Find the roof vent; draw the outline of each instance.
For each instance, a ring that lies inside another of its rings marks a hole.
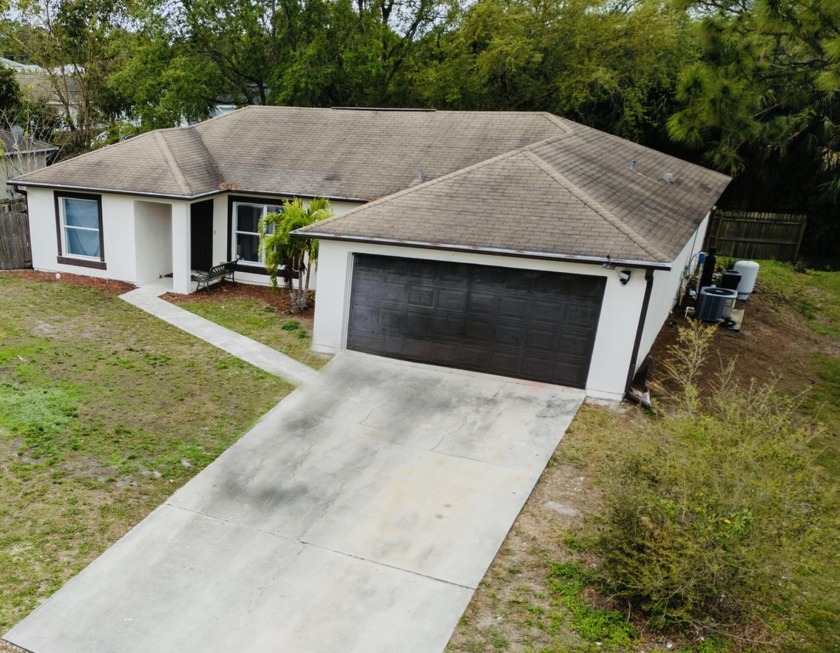
[[[636,160],[631,160],[629,167],[630,170],[635,172],[636,170],[636,164],[637,164]]]
[[[674,178],[672,174],[668,172],[667,172],[662,175],[662,179],[667,183],[669,184],[673,183]]]

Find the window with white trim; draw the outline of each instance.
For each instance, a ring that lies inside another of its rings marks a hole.
[[[234,256],[240,257],[240,262],[245,264],[262,265],[264,258],[259,246],[259,235],[258,224],[260,219],[268,213],[279,213],[283,212],[283,206],[257,202],[248,202],[234,201],[232,207],[232,215]]]
[[[56,193],[55,197],[58,243],[59,262],[104,268],[101,197],[94,195]]]

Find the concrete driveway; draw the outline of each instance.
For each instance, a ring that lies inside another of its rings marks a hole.
[[[260,420],[250,432],[4,637],[10,642],[35,653],[173,652],[394,653],[442,652],[473,593],[584,397],[581,391],[342,352],[311,382],[294,392]]]

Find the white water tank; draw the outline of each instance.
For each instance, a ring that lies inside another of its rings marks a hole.
[[[737,298],[742,301],[748,299],[754,289],[760,265],[754,261],[740,261],[734,264],[734,270],[741,272],[741,279],[737,289],[738,293]]]

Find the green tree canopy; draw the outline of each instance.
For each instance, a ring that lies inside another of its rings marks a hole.
[[[703,151],[706,162],[729,174],[746,174],[767,189],[777,186],[787,188],[792,181],[799,189],[789,189],[801,196],[801,191],[840,194],[840,4],[833,0],[714,0],[687,0],[685,9],[700,14],[699,30],[703,59],[681,70],[677,98],[684,106],[668,120],[668,131],[674,139]]]

